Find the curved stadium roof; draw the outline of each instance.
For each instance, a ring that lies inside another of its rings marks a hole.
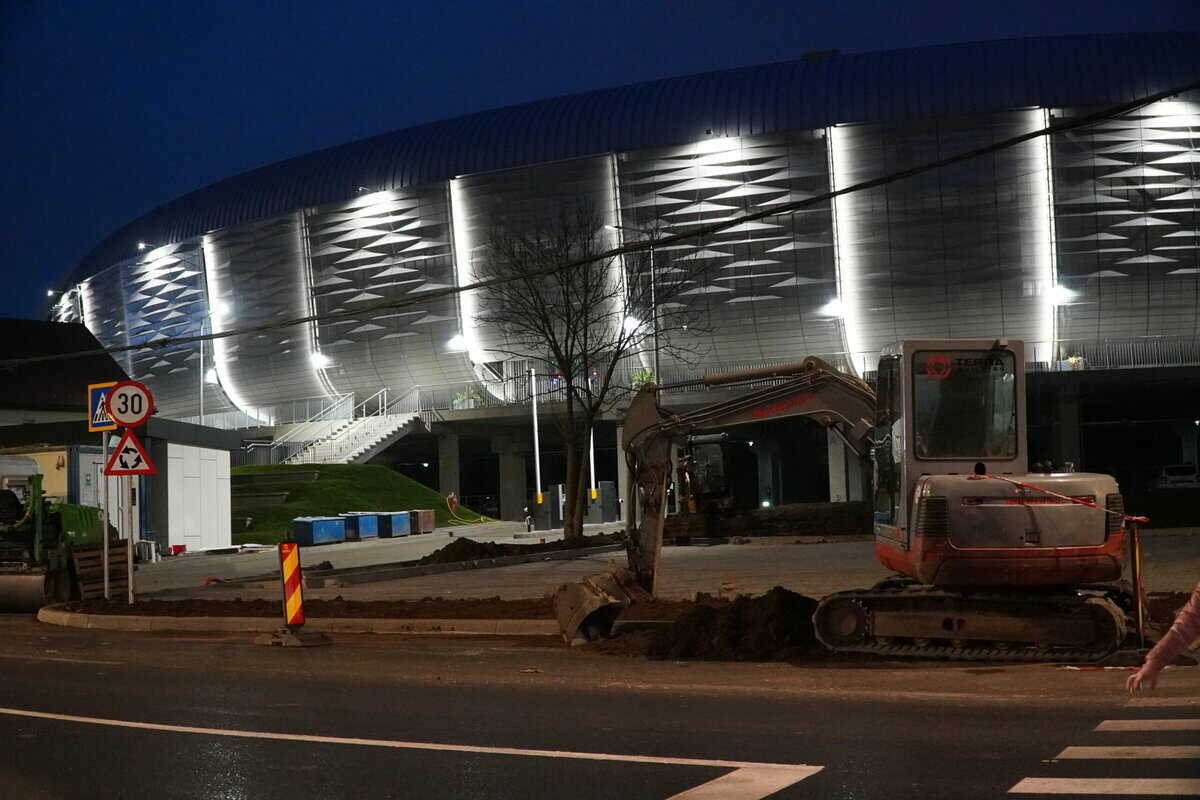
[[[692,142],[706,134],[744,135],[819,128],[838,123],[937,117],[1033,106],[1055,107],[1118,104],[1200,78],[1200,31],[1015,39],[814,58],[666,79],[533,102],[417,126],[329,148],[246,172],[180,197],[139,218],[109,236],[83,259],[71,277],[74,282],[129,257],[137,241],[176,242],[213,230],[352,197],[360,185],[379,190],[432,183],[458,176],[607,152],[650,148]]]

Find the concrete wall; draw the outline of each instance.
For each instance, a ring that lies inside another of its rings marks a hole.
[[[168,506],[167,545],[187,545],[188,551],[231,546],[230,485],[229,453],[225,451],[168,443],[166,471]]]

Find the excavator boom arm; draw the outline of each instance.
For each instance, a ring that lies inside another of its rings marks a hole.
[[[745,387],[746,392],[734,398],[677,416],[659,407],[656,386],[644,388],[636,395],[626,416],[622,444],[631,473],[627,495],[632,507],[627,515],[630,567],[642,588],[654,594],[661,549],[672,442],[699,430],[729,427],[791,417],[807,417],[837,431],[861,459],[869,455],[870,431],[874,423],[875,394],[865,382],[837,371],[819,359],[809,358],[795,365],[708,377],[703,382],[709,386]],[[763,381],[788,376],[784,382],[761,387]]]

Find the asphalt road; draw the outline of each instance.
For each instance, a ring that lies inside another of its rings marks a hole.
[[[1160,779],[1152,788],[1198,792],[1200,736],[1200,669],[1169,671],[1155,699],[1176,705],[1131,707],[1121,689],[1125,671],[1073,672],[1046,665],[1000,666],[924,665],[875,661],[751,664],[653,662],[564,647],[550,640],[340,636],[331,647],[305,650],[254,647],[245,637],[153,636],[51,628],[14,616],[0,618],[0,742],[0,796],[19,798],[515,798],[740,800],[752,798],[981,798],[1006,796],[1012,789],[1093,789],[1117,786],[1116,779]],[[1123,751],[1066,748],[1168,746],[1192,750],[1136,751],[1137,758],[1113,757]],[[1151,720],[1158,730],[1124,730],[1137,720]],[[1167,752],[1191,754],[1190,758],[1153,758]],[[1107,796],[1086,790],[1076,797]]]

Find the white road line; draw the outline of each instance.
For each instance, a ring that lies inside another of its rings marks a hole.
[[[19,660],[62,662],[88,664],[111,665],[119,665],[125,663],[120,661],[99,660],[29,655],[1,654],[0,658]]]
[[[1040,794],[1107,795],[1184,796],[1200,794],[1200,779],[1163,779],[1143,778],[1139,779],[1111,778],[1086,779],[1082,778],[1025,778],[1008,791],[1011,793]]]
[[[743,767],[706,783],[672,796],[667,800],[756,800],[767,797],[802,780],[812,774],[812,767],[799,767],[795,769],[783,769],[776,767]]]
[[[1189,698],[1180,697],[1176,698],[1168,697],[1143,697],[1139,696],[1131,699],[1127,705],[1131,707],[1175,707],[1200,706],[1200,698],[1188,697]]]
[[[691,766],[732,768],[734,772],[689,791],[700,792],[727,777],[732,781],[720,787],[717,794],[679,794],[674,797],[689,800],[706,800],[711,797],[726,800],[758,800],[819,772],[824,767],[811,765],[664,757],[464,745],[297,734],[173,725],[71,715],[0,707],[0,714],[4,715],[87,724],[167,732],[258,739],[366,746],[386,748],[569,759]]]
[[[1200,759],[1200,746],[1071,746],[1064,749],[1056,758],[1062,759]]]
[[[1124,732],[1131,731],[1185,731],[1200,730],[1200,719],[1127,719],[1123,720],[1108,720],[1101,722],[1094,731]]]

